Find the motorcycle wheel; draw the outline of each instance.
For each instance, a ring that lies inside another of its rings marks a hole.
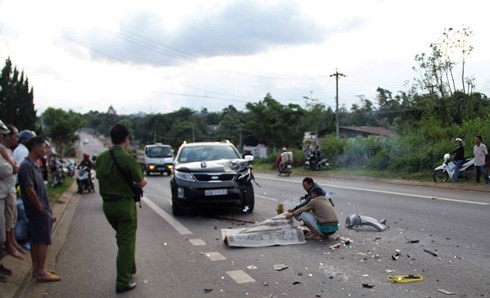
[[[447,182],[449,177],[447,172],[443,170],[435,170],[433,174],[433,180],[436,182]]]

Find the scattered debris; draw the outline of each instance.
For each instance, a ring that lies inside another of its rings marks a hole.
[[[346,228],[351,229],[358,226],[364,226],[362,225],[374,227],[376,229],[381,232],[382,231],[386,230],[388,228],[384,223],[386,223],[386,219],[382,219],[383,223],[375,219],[371,217],[353,214],[346,218],[346,220],[345,224]]]
[[[250,265],[246,267],[248,270],[255,270],[258,268],[254,265]]]
[[[372,288],[376,285],[375,284],[363,283],[362,286],[364,288]]]
[[[447,295],[453,295],[456,293],[443,289],[437,289],[437,291]]]
[[[421,242],[417,239],[410,239],[406,237],[405,238],[407,241],[407,243],[418,243]]]
[[[263,284],[264,286],[268,286],[269,285],[268,282],[264,282]]]
[[[246,223],[250,224],[254,224],[257,222],[253,221],[244,220],[240,219],[227,217],[215,217],[215,219],[236,222],[244,224]],[[247,205],[246,207],[248,207]]]
[[[211,288],[205,288],[204,291],[205,293],[209,293],[213,291],[213,289]]]
[[[409,275],[404,274],[400,274],[398,275],[388,276],[388,280],[394,283],[405,283],[416,282],[424,280],[424,279],[421,275],[417,274],[418,275],[413,275],[409,274]]]
[[[295,281],[294,283],[293,281],[293,285],[303,284],[299,281]]]
[[[439,255],[435,252],[431,251],[427,249],[423,249],[425,253],[426,252],[430,254],[435,257],[436,257]]]
[[[288,266],[284,264],[277,264],[275,265],[274,266],[274,270],[279,271],[280,271],[284,270],[288,268]]]

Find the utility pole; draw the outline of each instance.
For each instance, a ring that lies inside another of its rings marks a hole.
[[[336,118],[336,137],[338,140],[339,136],[339,114],[338,110],[339,106],[338,93],[339,95],[338,89],[338,85],[339,77],[345,77],[347,76],[343,74],[338,72],[336,68],[336,73],[330,75],[330,77],[336,76],[336,108],[335,112]]]

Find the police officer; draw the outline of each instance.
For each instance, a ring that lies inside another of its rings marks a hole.
[[[117,265],[116,293],[121,293],[132,290],[136,287],[136,282],[132,281],[132,275],[136,273],[135,258],[135,248],[137,224],[137,214],[135,202],[133,200],[134,194],[130,184],[125,176],[129,177],[141,187],[145,186],[147,182],[144,178],[141,169],[136,160],[127,150],[130,143],[129,131],[124,125],[116,124],[111,128],[110,132],[113,148],[101,153],[97,159],[96,168],[97,178],[99,181],[99,190],[103,200],[103,211],[108,221],[116,232],[116,236],[118,249],[116,267]],[[113,161],[110,150],[113,150],[114,156],[120,166],[125,174],[124,176]]]

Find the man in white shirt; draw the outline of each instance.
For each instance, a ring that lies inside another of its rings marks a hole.
[[[25,145],[28,140],[33,137],[36,136],[35,132],[28,130],[22,130],[19,134],[19,143],[18,145],[13,152],[13,157],[17,165],[21,166],[20,165],[28,155],[30,153]]]
[[[482,143],[482,137],[480,136],[476,136],[475,139],[474,153],[475,159],[474,157],[474,162],[476,173],[476,182],[480,184],[480,175],[482,174],[485,180],[486,184],[490,184],[490,179],[488,175],[488,171],[486,165],[486,157],[488,154],[488,150],[485,144]]]

